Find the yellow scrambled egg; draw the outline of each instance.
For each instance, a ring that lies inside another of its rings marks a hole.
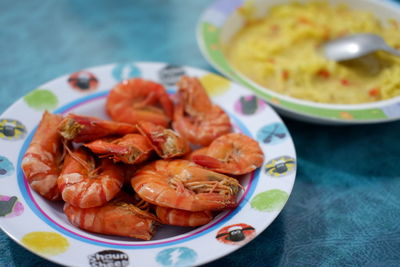
[[[400,95],[400,58],[381,51],[373,53],[358,59],[344,62],[336,62],[327,60],[320,51],[321,44],[329,40],[355,33],[372,33],[379,34],[393,47],[400,49],[400,23],[390,18],[385,25],[371,13],[359,10],[353,10],[345,5],[332,6],[324,2],[311,2],[306,4],[296,3],[279,5],[271,8],[263,19],[251,19],[247,11],[243,13],[247,18],[246,24],[224,48],[224,52],[231,63],[237,70],[257,83],[274,91],[297,98],[318,102],[329,103],[351,104],[378,101]]]

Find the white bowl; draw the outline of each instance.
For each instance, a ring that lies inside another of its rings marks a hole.
[[[234,35],[243,27],[245,20],[240,14],[237,9],[244,4],[245,0],[218,0],[211,5],[203,14],[198,24],[197,33],[197,39],[201,50],[206,59],[218,70],[223,74],[248,88],[264,99],[276,109],[280,114],[299,120],[317,123],[328,124],[361,124],[386,122],[400,119],[400,96],[386,100],[368,103],[358,104],[327,104],[298,99],[275,92],[254,82],[238,72],[228,62],[220,48],[225,44],[229,42]],[[326,2],[333,4],[345,3],[349,8],[364,10],[370,12],[386,24],[389,18],[400,18],[400,3],[393,0],[330,0]],[[261,17],[266,13],[271,6],[293,2],[293,0],[250,0],[256,8],[257,12],[255,15]],[[310,2],[306,0],[299,0],[296,2]]]

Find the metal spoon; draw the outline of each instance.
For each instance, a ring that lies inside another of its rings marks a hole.
[[[347,60],[354,59],[378,50],[382,50],[398,56],[400,56],[400,51],[397,50],[389,46],[380,36],[373,34],[353,34],[337,39],[328,42],[323,45],[322,51],[328,59],[336,61],[342,61]]]

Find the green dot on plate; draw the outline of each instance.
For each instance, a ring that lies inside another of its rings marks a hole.
[[[57,107],[58,103],[58,100],[56,95],[50,91],[49,90],[41,89],[36,89],[24,97],[25,102],[29,105],[28,106],[36,110],[42,111],[45,110],[52,110]]]
[[[277,211],[283,208],[284,205],[288,199],[289,195],[284,191],[276,189],[272,189],[258,194],[251,200],[251,207],[257,210],[262,211]]]

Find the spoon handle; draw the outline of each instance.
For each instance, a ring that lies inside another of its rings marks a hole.
[[[386,46],[382,49],[385,51],[391,53],[395,55],[400,56],[400,51],[393,48],[389,46]]]

